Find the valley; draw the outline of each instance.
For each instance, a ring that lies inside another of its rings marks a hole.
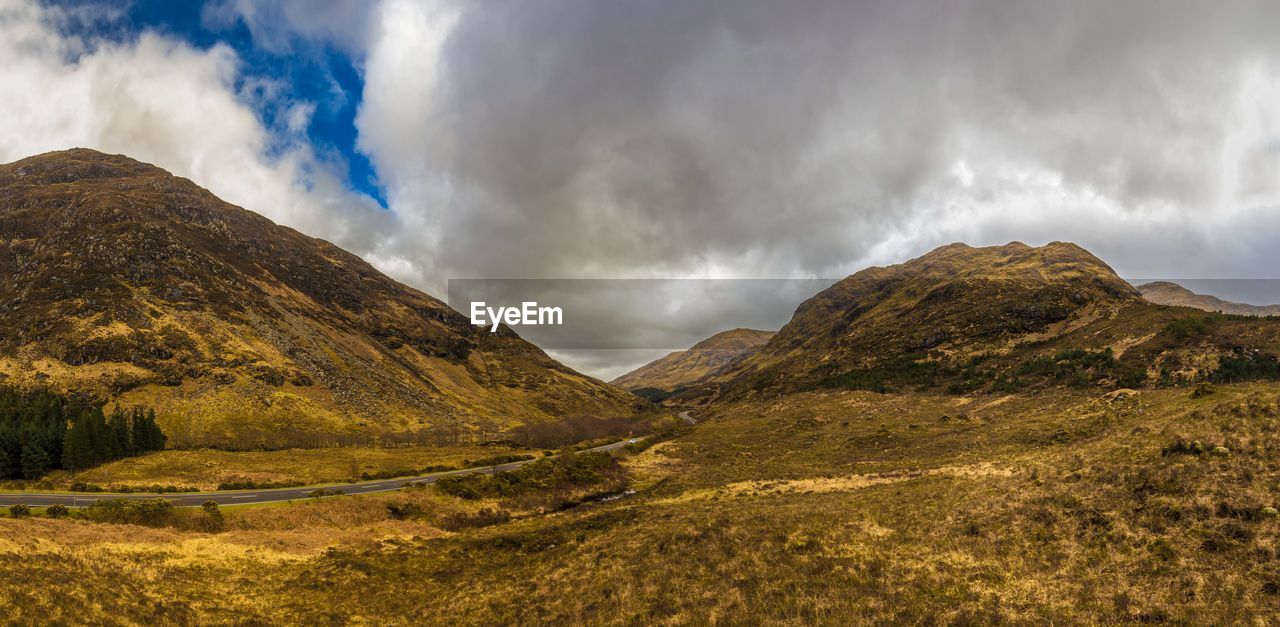
[[[15,623],[708,624],[1258,622],[1280,611],[1280,388],[1280,321],[1153,302],[1096,256],[1075,244],[948,245],[895,265],[862,269],[801,303],[779,331],[730,329],[606,383],[567,368],[505,326],[476,327],[435,298],[391,280],[351,254],[227,204],[189,182],[126,157],[73,149],[0,166],[0,386],[0,449],[8,478],[0,497],[0,599]]]
[[[1271,478],[1278,469],[1268,452],[1280,432],[1280,396],[1270,384],[1235,384],[1194,399],[1186,390],[1149,390],[1123,396],[1078,392],[963,398],[854,391],[805,393],[763,404],[732,405],[707,413],[697,426],[621,458],[635,496],[541,515],[509,498],[460,499],[423,490],[309,500],[292,506],[225,510],[225,531],[214,533],[171,524],[145,528],[42,519],[0,520],[0,538],[27,558],[24,573],[49,583],[67,563],[79,568],[86,586],[105,585],[106,572],[124,572],[99,612],[132,621],[201,620],[325,621],[360,615],[439,621],[696,622],[705,619],[824,623],[859,617],[869,620],[1015,621],[1048,618],[1060,622],[1197,621],[1245,622],[1276,611],[1274,545],[1280,528]],[[34,611],[67,617],[71,589],[48,584],[35,590],[0,592]],[[443,521],[497,507],[510,510],[510,521],[462,530]],[[392,517],[386,503],[412,503],[420,509],[404,521]],[[358,599],[336,593],[354,581],[365,591]]]

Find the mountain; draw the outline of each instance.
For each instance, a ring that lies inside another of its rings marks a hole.
[[[1272,305],[1262,306],[1226,301],[1210,295],[1200,295],[1173,282],[1157,281],[1144,284],[1137,287],[1142,297],[1151,302],[1164,305],[1187,307],[1206,311],[1237,315],[1258,316],[1280,316],[1280,305]]]
[[[762,346],[773,336],[775,332],[740,328],[718,333],[683,351],[676,351],[613,380],[611,384],[633,391],[649,388],[665,392],[669,392],[712,376],[732,365],[738,359]]]
[[[731,378],[734,393],[798,390],[825,387],[856,387],[879,390],[907,386],[948,386],[951,390],[997,389],[1043,381],[1136,385],[1157,373],[1153,368],[1167,367],[1189,376],[1213,365],[1212,360],[1183,368],[1183,359],[1200,348],[1173,345],[1195,340],[1182,334],[1174,341],[1164,327],[1185,315],[1184,311],[1151,304],[1101,260],[1075,244],[1055,242],[1037,248],[1015,242],[1002,246],[976,248],[961,244],[946,245],[904,264],[864,269],[805,301],[775,337],[722,376]],[[1201,350],[1196,359],[1228,349]]]
[[[0,168],[0,383],[41,385],[157,407],[162,424],[178,444],[233,444],[314,434],[364,434],[437,429],[489,432],[516,424],[549,420],[565,414],[619,415],[633,411],[634,396],[569,369],[505,328],[490,334],[429,295],[395,282],[352,254],[223,201],[190,181],[129,158],[76,149],[39,155]]]

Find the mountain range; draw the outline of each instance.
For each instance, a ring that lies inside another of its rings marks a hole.
[[[778,333],[734,328],[607,383],[574,372],[504,326],[490,334],[430,295],[396,282],[352,254],[225,202],[190,181],[127,157],[74,148],[0,165],[0,384],[74,391],[98,400],[152,405],[175,445],[281,445],[316,434],[488,433],[575,416],[620,417],[642,410],[645,402],[620,387],[669,404],[689,404],[824,388],[856,388],[880,391],[935,388],[957,393],[1008,391],[1043,385],[1136,386],[1213,378],[1229,380],[1280,367],[1276,326],[1226,315],[1245,307],[1194,294],[1170,283],[1131,287],[1101,260],[1077,245],[1057,241],[1037,248],[1016,242],[1001,246],[947,245],[903,264],[863,269],[804,301]]]
[[[799,305],[791,320],[763,344],[741,350],[707,376],[704,369],[681,370],[675,366],[690,358],[677,352],[614,381],[632,389],[659,388],[666,404],[702,405],[723,395],[731,399],[825,388],[849,388],[891,391],[938,389],[957,393],[1014,391],[1048,385],[1123,387],[1212,379],[1233,380],[1279,366],[1280,335],[1276,327],[1206,311],[1205,300],[1183,298],[1161,305],[1153,288],[1141,292],[1119,277],[1107,264],[1076,244],[1055,242],[1037,248],[1013,241],[1003,246],[946,245],[900,265],[864,269],[842,280]]]
[[[1145,300],[1159,304],[1185,307],[1228,314],[1254,316],[1273,316],[1280,315],[1280,305],[1256,305],[1227,301],[1211,295],[1198,294],[1176,283],[1165,281],[1156,281],[1139,285],[1137,288]]]

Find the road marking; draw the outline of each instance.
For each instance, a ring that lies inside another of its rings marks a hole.
[[[251,495],[235,495],[230,497],[230,498],[234,499],[247,498],[251,498],[259,496],[255,494]]]

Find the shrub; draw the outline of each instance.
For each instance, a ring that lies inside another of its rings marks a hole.
[[[340,496],[345,494],[344,490],[333,488],[321,488],[314,490],[307,495],[311,498],[320,498],[334,496]]]
[[[1218,367],[1210,376],[1210,380],[1219,383],[1229,383],[1262,380],[1273,380],[1280,379],[1280,358],[1274,355],[1254,351],[1245,353],[1241,356],[1220,356]]]
[[[1206,319],[1199,317],[1187,318],[1172,321],[1167,324],[1164,331],[1177,340],[1182,340],[1192,337],[1197,337],[1205,334],[1208,330],[1209,324]]]
[[[16,504],[9,506],[8,510],[11,517],[18,518],[26,517],[30,515],[30,507],[24,504]]]
[[[409,502],[387,502],[386,508],[390,517],[396,520],[404,520],[421,517],[423,511],[417,504]]]
[[[55,504],[47,507],[45,510],[45,515],[50,518],[61,518],[65,517],[70,513],[66,506],[59,504]]]
[[[1166,456],[1180,454],[1200,456],[1210,451],[1210,447],[1197,440],[1189,440],[1182,437],[1178,437],[1170,444],[1162,448],[1162,455]]]
[[[1214,385],[1207,381],[1202,381],[1197,383],[1192,392],[1191,397],[1194,398],[1200,398],[1211,395],[1216,391]]]
[[[459,531],[463,529],[484,527],[509,522],[511,518],[510,512],[500,509],[484,508],[473,514],[456,513],[445,516],[441,521],[441,528],[448,531]]]
[[[294,481],[288,482],[258,482],[247,480],[246,481],[230,482],[221,483],[217,488],[218,491],[237,490],[272,489],[280,488],[297,487],[303,485],[301,482]]]
[[[673,395],[673,392],[653,387],[645,387],[631,391],[635,395],[648,400],[654,403],[660,403]]]
[[[557,420],[520,426],[511,432],[511,440],[523,446],[534,448],[550,449],[586,441],[614,437],[622,437],[635,433],[651,431],[657,418],[651,417],[640,419],[627,417],[603,418],[587,415],[570,415]]]
[[[152,493],[156,494],[177,493],[196,492],[200,489],[189,486],[159,485],[127,486],[113,486],[107,490],[114,493],[141,493],[148,494]],[[103,491],[101,488],[96,491]]]
[[[84,516],[92,521],[121,524],[134,524],[150,526],[163,526],[171,523],[175,516],[174,506],[167,500],[159,498],[145,500],[107,499],[96,501],[84,510]]]
[[[785,548],[788,552],[797,553],[813,553],[819,551],[822,547],[821,542],[817,539],[805,533],[797,532],[788,537]]]
[[[602,482],[608,477],[621,474],[621,468],[612,456],[605,452],[568,453],[558,457],[541,459],[509,471],[490,476],[478,473],[443,477],[434,484],[440,492],[470,500],[489,498],[509,497],[536,491],[563,488],[587,486]]]
[[[514,454],[492,456],[475,460],[464,460],[463,465],[466,468],[472,468],[493,466],[507,464],[522,461],[534,460],[534,456],[530,455]]]
[[[220,531],[224,529],[225,525],[225,519],[218,504],[215,501],[209,500],[201,504],[202,522],[201,526],[207,531]]]
[[[75,482],[70,486],[70,490],[74,492],[87,492],[98,493],[103,492],[103,488],[101,486],[94,484],[89,484],[81,482]]]
[[[818,387],[829,388],[841,388],[886,393],[891,387],[912,386],[929,387],[935,385],[939,377],[950,374],[950,371],[937,362],[924,360],[924,355],[909,354],[887,360],[868,368],[857,369],[827,376],[818,382]]]
[[[445,472],[459,469],[451,465],[431,465],[425,467],[414,469],[401,468],[401,469],[384,470],[373,472],[362,472],[361,475],[362,480],[368,480],[387,479],[399,477],[411,477],[440,472]]]

